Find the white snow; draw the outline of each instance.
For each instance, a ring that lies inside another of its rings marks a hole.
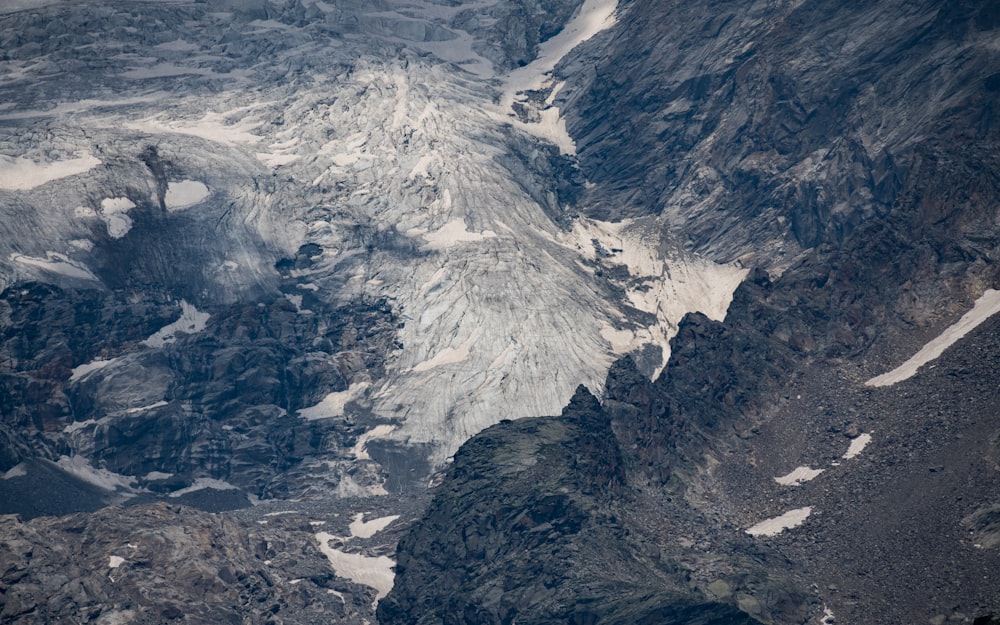
[[[237,490],[239,488],[222,480],[211,478],[198,478],[189,486],[169,493],[168,497],[176,498],[192,492],[206,489],[223,490]]]
[[[824,605],[824,614],[820,622],[821,625],[834,625],[835,619],[833,611]]]
[[[0,479],[8,480],[17,477],[27,476],[27,468],[23,462],[16,465],[1,475],[0,474]]]
[[[798,486],[815,478],[825,471],[822,469],[814,469],[804,466],[800,466],[784,476],[773,478],[778,484],[789,486]]]
[[[346,404],[363,396],[365,390],[371,385],[367,382],[352,383],[347,390],[330,393],[316,405],[298,410],[299,415],[307,420],[334,418],[343,416]]]
[[[120,488],[129,490],[135,478],[118,474],[105,469],[94,468],[84,456],[73,455],[75,456],[60,456],[56,464],[60,469],[104,490],[113,491]]]
[[[810,506],[798,509],[792,510],[777,517],[760,522],[745,530],[747,534],[754,536],[771,536],[779,534],[786,529],[790,529],[801,525],[811,513],[812,509]]]
[[[492,230],[486,230],[482,232],[471,232],[467,230],[464,220],[460,218],[451,221],[438,230],[432,232],[422,233],[423,238],[428,242],[420,249],[425,250],[443,250],[462,243],[477,242],[489,238],[497,236]]]
[[[262,126],[262,122],[246,115],[247,109],[234,109],[222,112],[208,112],[201,119],[189,121],[182,120],[153,118],[125,124],[127,128],[155,134],[175,133],[192,136],[229,146],[250,145],[260,142],[261,137],[253,132]],[[229,123],[230,118],[238,120],[234,123]]]
[[[368,441],[373,439],[384,438],[396,430],[396,426],[383,424],[375,427],[359,436],[351,452],[357,460],[370,460],[371,458],[365,448]]]
[[[661,347],[661,360],[652,377],[658,376],[670,356],[670,341],[676,333],[679,322],[687,312],[698,311],[717,321],[723,321],[735,290],[745,277],[748,270],[731,264],[720,264],[688,255],[664,254],[661,248],[662,227],[657,221],[629,220],[615,223],[581,218],[576,221],[571,233],[561,236],[560,242],[590,261],[597,261],[606,266],[625,267],[633,279],[625,285],[628,304],[640,310],[654,314],[658,322],[644,328],[615,327],[606,322],[601,329],[601,335],[617,354],[626,354],[648,343]]]
[[[198,181],[185,180],[177,182],[170,182],[164,197],[164,202],[168,211],[179,211],[196,205],[202,202],[209,197],[211,192],[205,184]]]
[[[83,173],[101,164],[101,160],[95,157],[88,152],[77,152],[76,158],[49,162],[43,161],[39,162],[26,158],[20,157],[14,158],[4,155],[0,155],[0,189],[16,191],[20,191],[32,189],[52,181]]]
[[[109,558],[108,567],[113,569],[117,568],[126,562],[125,558],[115,555],[110,555]]]
[[[74,216],[78,218],[84,219],[95,218],[99,215],[97,213],[93,208],[86,206],[77,206],[74,210]]]
[[[164,327],[142,342],[146,345],[155,349],[176,341],[178,333],[193,334],[201,332],[206,326],[211,314],[200,312],[192,305],[181,299],[182,314],[178,320]]]
[[[315,535],[322,553],[326,555],[334,572],[338,576],[377,590],[375,605],[391,590],[394,582],[394,571],[395,561],[385,556],[372,557],[359,554],[347,553],[329,546],[329,540],[340,538],[325,532],[320,532]]]
[[[541,44],[537,58],[525,66],[512,71],[506,76],[500,101],[501,110],[508,116],[516,100],[524,101],[527,97],[519,94],[553,85],[552,72],[561,59],[577,46],[600,32],[613,26],[616,22],[617,0],[585,0],[579,11],[558,34]],[[575,143],[566,130],[565,121],[561,119],[559,109],[551,106],[540,112],[540,122],[529,123],[507,120],[512,124],[528,132],[555,144],[563,154],[573,155],[576,151]]]
[[[105,221],[108,233],[112,238],[120,238],[126,235],[132,226],[132,221],[127,212],[136,206],[131,200],[125,197],[117,198],[105,198],[101,203],[100,217]]]
[[[301,158],[301,155],[290,153],[282,153],[258,152],[254,156],[262,162],[270,167],[274,168],[292,163]]]
[[[131,408],[126,410],[126,414],[136,414],[142,412],[148,411],[156,408],[168,405],[168,402],[162,400],[150,404],[138,407]]]
[[[49,272],[72,278],[94,281],[99,281],[98,277],[82,264],[72,260],[65,255],[47,250],[45,259],[17,254],[12,254],[10,258],[17,263],[42,269]]]
[[[852,440],[847,451],[846,451],[842,457],[846,459],[850,459],[859,455],[872,440],[872,435],[868,433],[864,433]]]
[[[375,519],[365,522],[364,519],[365,513],[357,513],[349,526],[352,537],[363,538],[369,538],[373,536],[384,529],[393,522],[399,518],[399,515],[388,516]]]
[[[174,473],[169,473],[157,471],[151,471],[142,478],[147,481],[155,481],[168,479],[172,477]]]
[[[430,370],[441,366],[463,362],[469,358],[472,346],[474,345],[479,336],[479,331],[477,328],[472,334],[456,348],[446,347],[430,359],[417,364],[411,370],[415,372],[421,372]]]
[[[945,350],[993,315],[1000,311],[1000,291],[991,289],[986,291],[975,303],[974,307],[969,311],[957,322],[948,328],[940,335],[928,343],[908,360],[892,371],[872,378],[865,382],[867,386],[879,387],[888,386],[907,379],[913,376],[921,366],[938,358]]]
[[[104,368],[116,362],[119,359],[114,358],[110,359],[97,359],[73,368],[69,381],[74,382],[81,379],[90,373]]]

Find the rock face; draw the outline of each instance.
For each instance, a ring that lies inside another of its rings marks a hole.
[[[910,196],[905,181],[921,180],[942,202],[925,199],[926,224],[949,215],[953,201],[982,189],[995,189],[995,167],[981,166],[997,139],[996,56],[994,45],[999,18],[994,7],[973,3],[898,2],[828,6],[795,2],[734,3],[722,1],[696,5],[669,3],[625,7],[608,44],[590,51],[583,62],[597,61],[592,71],[567,64],[566,109],[570,133],[577,139],[582,171],[594,185],[585,206],[596,214],[617,216],[661,214],[689,245],[719,257],[735,258],[750,251],[768,250],[755,262],[785,266],[800,250],[826,243],[838,245],[858,226],[890,213],[899,198]]]
[[[165,494],[191,485],[198,477],[222,480],[255,497],[302,495],[309,485],[288,483],[281,476],[298,471],[308,473],[318,454],[328,457],[330,448],[340,448],[345,458],[364,425],[302,420],[295,412],[319,402],[328,391],[341,391],[377,372],[394,341],[394,318],[384,302],[359,303],[333,311],[307,296],[297,302],[311,306],[315,314],[301,315],[286,297],[235,308],[216,315],[199,333],[180,332],[161,344],[149,338],[184,312],[168,300],[127,300],[123,293],[90,290],[79,293],[45,285],[31,284],[6,290],[0,297],[4,309],[3,346],[10,367],[4,372],[6,433],[9,441],[3,472],[39,455],[49,460],[80,457],[107,472],[124,476],[123,485]],[[5,511],[32,515],[15,497],[4,501]],[[31,477],[14,476],[3,487]],[[338,477],[324,488],[336,490]],[[356,350],[362,340],[366,350]]]
[[[0,618],[5,623],[248,623],[301,623],[358,622],[371,611],[369,598],[335,577],[313,536],[315,529],[302,515],[291,513],[268,517],[263,523],[203,512],[177,505],[159,503],[128,508],[107,507],[95,513],[43,518],[24,523],[11,515],[0,518],[4,540],[0,555],[4,602]]]
[[[687,585],[678,561],[664,560],[641,529],[631,523],[641,517],[634,493],[627,485],[625,466],[607,415],[594,397],[581,386],[560,417],[522,420],[494,426],[462,447],[424,517],[400,543],[396,588],[379,606],[380,623],[647,623],[672,622],[724,624],[759,622],[730,606],[687,596]]]

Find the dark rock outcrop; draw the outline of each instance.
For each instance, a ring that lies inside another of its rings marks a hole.
[[[342,582],[338,582],[312,538],[310,527],[304,520],[283,529],[203,512],[177,505],[158,503],[128,508],[106,508],[94,513],[42,518],[24,522],[13,516],[0,516],[0,529],[5,537],[0,549],[0,622],[12,624],[75,623],[131,623],[156,624],[176,622],[205,624],[234,623],[257,624],[355,622],[370,609],[364,597],[348,595]]]
[[[911,197],[905,179],[920,179],[938,198],[995,192],[995,184],[982,185],[983,178],[995,178],[997,169],[982,164],[981,157],[992,158],[1000,127],[995,93],[997,53],[992,45],[998,24],[995,10],[979,2],[893,2],[828,5],[788,2],[739,3],[723,0],[695,5],[680,3],[627,3],[620,9],[619,26],[605,45],[580,50],[584,58],[565,67],[568,128],[578,142],[581,169],[593,184],[587,210],[606,219],[660,213],[677,226],[678,240],[716,257],[734,259],[755,249],[758,263],[785,265],[799,250],[827,243],[838,245],[855,229],[889,213],[901,198]],[[944,218],[952,202],[927,204]],[[931,173],[926,168],[934,162],[950,164]]]
[[[713,602],[700,593],[691,593],[683,576],[653,554],[655,550],[626,519],[636,512],[635,493],[627,486],[623,460],[607,416],[595,398],[581,386],[561,416],[502,423],[483,432],[461,448],[423,518],[399,544],[396,587],[378,606],[380,623],[605,623],[609,624],[674,622],[725,624],[758,622],[728,605]]]

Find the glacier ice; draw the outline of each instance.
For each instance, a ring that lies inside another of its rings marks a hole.
[[[384,375],[343,389],[318,389],[327,399],[299,414],[308,419],[342,416],[355,405],[378,418],[351,450],[357,459],[369,459],[365,444],[374,438],[433,447],[432,462],[441,463],[467,438],[501,419],[558,413],[580,383],[598,393],[613,360],[651,345],[659,350],[645,371],[655,377],[666,363],[670,340],[683,314],[696,310],[721,319],[745,270],[694,257],[672,243],[659,217],[611,224],[577,217],[557,186],[583,184],[573,162],[575,147],[559,117],[557,64],[575,45],[614,24],[615,0],[572,1],[577,10],[561,33],[542,44],[536,61],[509,72],[486,53],[480,34],[460,28],[462,11],[485,17],[505,3],[488,0],[456,6],[401,0],[372,3],[289,2],[270,6],[267,20],[239,11],[213,12],[210,5],[137,5],[157,20],[159,32],[143,33],[129,12],[107,8],[107,23],[122,40],[94,41],[74,31],[58,44],[48,38],[35,43],[43,56],[57,46],[76,45],[76,59],[92,68],[89,81],[71,83],[52,103],[14,95],[0,115],[9,125],[0,130],[0,152],[19,163],[44,148],[81,158],[47,183],[45,195],[26,188],[0,190],[30,207],[28,218],[0,220],[0,276],[5,284],[42,273],[24,263],[50,249],[60,268],[104,277],[92,265],[108,244],[90,230],[96,218],[119,245],[143,236],[168,236],[144,224],[196,224],[198,232],[211,233],[213,250],[191,268],[209,281],[199,293],[174,293],[183,306],[183,319],[147,339],[147,346],[162,346],[178,331],[198,332],[209,318],[200,309],[277,289],[276,261],[311,243],[320,249],[310,266],[292,270],[302,290],[333,302],[365,298],[390,301],[403,323]],[[141,163],[140,151],[151,144],[173,168],[167,181]],[[0,82],[5,93],[13,94],[38,72],[26,64]],[[9,133],[20,124],[49,128],[39,147]],[[105,59],[124,45],[133,51],[120,68]],[[40,251],[15,248],[10,241],[27,239]],[[514,114],[516,106],[538,109],[524,117]],[[526,92],[544,91],[540,102]]]

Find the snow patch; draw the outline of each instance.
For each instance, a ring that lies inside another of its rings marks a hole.
[[[316,405],[298,410],[299,415],[307,420],[334,418],[343,416],[346,404],[363,396],[365,390],[371,385],[367,382],[352,383],[347,390],[330,393]]]
[[[399,518],[399,515],[388,516],[375,519],[365,522],[364,519],[365,513],[357,513],[349,526],[352,537],[363,538],[369,538],[373,536],[384,529],[393,522]]]
[[[859,455],[872,440],[872,436],[868,433],[864,433],[852,440],[847,451],[841,456],[845,459],[850,459]]]
[[[357,440],[350,453],[352,453],[357,460],[371,460],[370,456],[367,452],[365,448],[368,441],[379,438],[384,438],[396,430],[396,426],[383,424],[377,426],[371,430],[360,435]]]
[[[116,239],[121,238],[131,229],[133,221],[127,212],[136,206],[131,200],[125,197],[117,198],[105,198],[101,203],[100,216],[105,222],[109,236]]]
[[[237,486],[232,485],[225,481],[212,478],[197,478],[190,486],[171,492],[168,496],[172,498],[177,498],[189,493],[205,489],[224,490],[239,490]]]
[[[169,182],[164,199],[165,205],[168,211],[179,211],[196,205],[202,202],[209,197],[211,193],[207,186],[203,182],[188,180],[184,180],[179,182]]]
[[[5,472],[1,476],[0,474],[0,479],[8,480],[17,477],[27,476],[27,469],[24,463],[21,462]]]
[[[478,327],[465,341],[456,348],[447,347],[440,351],[432,358],[417,364],[411,370],[415,372],[424,372],[441,366],[463,362],[469,358],[472,348],[479,336]]]
[[[90,362],[78,366],[72,369],[71,376],[69,380],[71,382],[78,381],[90,373],[104,368],[118,361],[117,357],[112,359],[96,359]]]
[[[819,475],[824,472],[824,469],[814,469],[804,466],[800,466],[795,469],[786,475],[773,478],[778,483],[787,486],[798,486],[815,478]]]
[[[126,414],[135,414],[168,405],[168,402],[163,400],[144,406],[131,408],[126,410]]]
[[[121,77],[128,80],[141,80],[174,77],[188,75],[212,76],[216,73],[209,69],[180,66],[170,63],[160,63],[149,67],[133,67],[121,73]]]
[[[552,73],[558,62],[577,46],[600,32],[613,26],[616,22],[617,0],[585,0],[579,11],[560,32],[540,45],[538,57],[530,63],[509,73],[505,80],[500,102],[501,111],[509,116],[516,101],[525,102],[527,98],[526,92],[537,90],[552,86],[554,79]],[[545,103],[550,107],[540,111],[540,122],[507,121],[531,134],[555,144],[563,154],[572,155],[576,153],[575,142],[566,130],[565,121],[561,118],[559,109],[551,106],[551,101],[561,85],[555,85],[552,97]]]
[[[174,133],[192,136],[228,146],[257,144],[262,138],[252,132],[262,127],[262,122],[247,116],[247,109],[235,109],[230,111],[206,113],[201,119],[193,121],[177,120],[162,121],[155,118],[125,124],[126,128],[154,134]],[[237,123],[228,123],[230,118],[238,119]]]
[[[478,241],[498,236],[491,230],[486,230],[482,232],[471,232],[467,230],[464,219],[458,218],[451,221],[438,230],[421,234],[427,242],[420,250],[443,250],[458,244]]]
[[[359,554],[347,553],[329,546],[329,540],[340,538],[325,532],[320,532],[315,535],[322,553],[327,556],[332,568],[337,576],[348,579],[356,583],[370,587],[377,591],[375,605],[392,589],[394,582],[394,571],[395,561],[385,556],[372,557]]]
[[[76,158],[58,161],[40,162],[21,157],[14,158],[0,154],[0,189],[15,191],[30,190],[52,181],[84,173],[101,164],[101,160],[95,157],[88,152],[81,151],[76,153]]]
[[[155,348],[159,348],[176,341],[178,333],[193,334],[203,331],[211,314],[200,312],[192,305],[181,299],[182,314],[178,320],[162,328],[143,342],[144,345]]]
[[[777,517],[760,522],[745,530],[748,535],[755,536],[771,536],[779,534],[786,529],[790,529],[801,525],[811,513],[812,509],[811,506],[798,509],[792,510]]]
[[[898,367],[887,373],[869,379],[865,384],[874,387],[889,386],[912,377],[921,366],[938,358],[945,350],[993,315],[1000,311],[1000,291],[991,289],[986,291],[975,303],[974,307],[969,311],[957,322],[948,328],[940,335],[931,341],[909,359]]]
[[[127,561],[125,558],[115,555],[109,556],[108,568],[116,569]]]
[[[168,473],[157,471],[151,471],[142,478],[147,481],[156,481],[168,479],[173,477],[174,473]]]
[[[198,45],[186,41],[182,39],[177,39],[172,41],[159,44],[153,47],[155,49],[173,52],[191,52],[201,49]]]
[[[85,457],[76,455],[71,457],[62,455],[55,464],[62,470],[80,479],[105,490],[112,491],[119,489],[130,489],[135,478],[118,474],[107,470],[93,467]]]
[[[614,223],[582,218],[576,221],[571,232],[560,237],[561,244],[575,251],[587,260],[609,266],[626,268],[630,278],[624,285],[629,306],[655,315],[656,323],[646,327],[632,328],[615,327],[605,322],[600,333],[616,354],[626,354],[648,344],[658,345],[661,350],[661,360],[652,377],[659,376],[669,357],[671,340],[676,333],[679,322],[689,312],[698,311],[717,321],[724,320],[734,292],[745,277],[748,270],[732,264],[725,265],[688,255],[663,253],[661,242],[661,224],[644,220],[626,220]]]
[[[258,152],[253,155],[263,163],[269,167],[274,168],[292,163],[301,158],[300,155],[294,154],[288,154],[264,152]]]
[[[98,282],[99,278],[83,265],[70,259],[66,255],[55,252],[47,251],[45,259],[16,254],[10,256],[12,261],[25,265],[39,268],[49,272],[72,278]]]
[[[820,622],[821,625],[833,625],[835,622],[834,612],[824,605],[823,612],[824,610],[824,614]]]

